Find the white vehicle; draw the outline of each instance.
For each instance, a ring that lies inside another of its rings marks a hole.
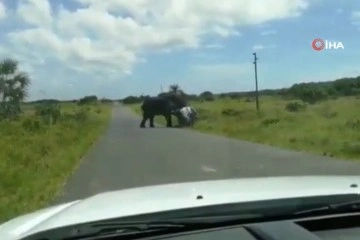
[[[194,108],[190,106],[186,106],[174,112],[174,113],[178,118],[180,120],[180,124],[183,126],[191,126],[191,128],[198,119],[198,115],[197,112]]]
[[[99,194],[88,198],[44,209],[15,218],[0,225],[0,240],[41,240],[64,239],[70,240],[81,239],[173,239],[181,240],[202,239],[257,240],[298,240],[343,239],[360,239],[359,185],[360,177],[356,176],[302,176],[297,177],[277,177],[236,179],[194,182],[141,187]]]

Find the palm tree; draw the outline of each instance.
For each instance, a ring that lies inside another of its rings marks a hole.
[[[187,102],[186,95],[183,90],[181,90],[180,86],[177,84],[173,84],[169,86],[169,92],[167,93],[171,98],[174,103],[180,108],[186,106],[187,106]]]
[[[28,87],[30,84],[30,79],[26,73],[19,71],[18,66],[18,61],[8,58],[0,62],[0,115],[7,118],[10,117],[15,116],[20,113],[20,106],[21,102],[25,100],[27,96]]]
[[[170,85],[169,88],[169,92],[172,93],[176,94],[180,92],[181,90],[179,85],[177,84],[172,84],[174,85]]]

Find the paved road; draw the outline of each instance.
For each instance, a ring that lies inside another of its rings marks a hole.
[[[102,191],[157,184],[198,180],[205,180],[226,178],[263,176],[329,174],[343,175],[360,174],[360,164],[356,163],[278,149],[273,147],[204,134],[184,129],[149,128],[139,129],[139,118],[128,108],[121,106],[114,106],[112,120],[107,132],[91,150],[79,168],[68,182],[61,197],[57,199],[56,203],[63,202],[85,197]]]

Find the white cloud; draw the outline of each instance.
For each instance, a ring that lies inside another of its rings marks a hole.
[[[266,47],[263,45],[254,45],[253,48],[254,51],[257,51],[262,50]]]
[[[50,3],[46,0],[20,0],[19,3],[18,7],[16,11],[18,17],[23,20],[27,23],[32,25],[34,26],[45,27],[49,27],[53,20],[52,15],[51,7]]]
[[[240,36],[240,33],[238,31],[231,29],[229,29],[225,27],[218,26],[214,26],[212,29],[213,32],[225,38],[231,36]]]
[[[277,31],[273,30],[268,30],[270,31],[265,31],[261,32],[260,36],[261,35],[272,35],[277,33]]]
[[[96,77],[102,81],[118,78],[122,75],[131,74],[134,64],[145,61],[140,56],[147,52],[180,50],[185,48],[214,47],[220,47],[220,45],[203,45],[204,38],[209,35],[215,35],[225,38],[240,34],[238,29],[245,25],[263,24],[271,20],[297,16],[308,7],[307,0],[224,0],[220,1],[190,0],[108,0],[104,1],[94,0],[76,0],[83,6],[79,9],[71,10],[63,6],[52,8],[48,0],[20,0],[14,16],[27,24],[28,28],[6,33],[10,43],[5,48],[7,52],[13,56],[19,56],[34,68],[40,64],[46,70],[48,62],[53,62],[55,67],[76,71],[89,77]],[[5,7],[0,4],[0,17],[5,15]],[[57,1],[51,1],[52,5]],[[37,59],[36,63],[32,62]]]
[[[5,5],[1,2],[0,3],[0,19],[2,19],[6,18],[7,12],[6,14],[6,9]]]
[[[359,20],[360,18],[360,11],[353,11],[351,15],[351,17],[355,20]]]
[[[265,45],[257,44],[259,45],[254,45],[253,47],[253,51],[260,51],[266,49],[273,48],[277,47],[273,44],[269,45]]]
[[[360,11],[353,11],[351,14],[350,20],[351,18],[351,23],[352,25],[356,25],[356,26],[360,25]]]
[[[205,45],[205,48],[212,49],[219,49],[224,48],[224,46],[220,44],[209,44]]]

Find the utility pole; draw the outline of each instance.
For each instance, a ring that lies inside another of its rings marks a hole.
[[[253,63],[255,66],[255,86],[256,106],[257,111],[259,112],[259,98],[258,87],[257,72],[257,61],[258,59],[256,55],[256,52],[253,53],[254,57],[254,61]]]

